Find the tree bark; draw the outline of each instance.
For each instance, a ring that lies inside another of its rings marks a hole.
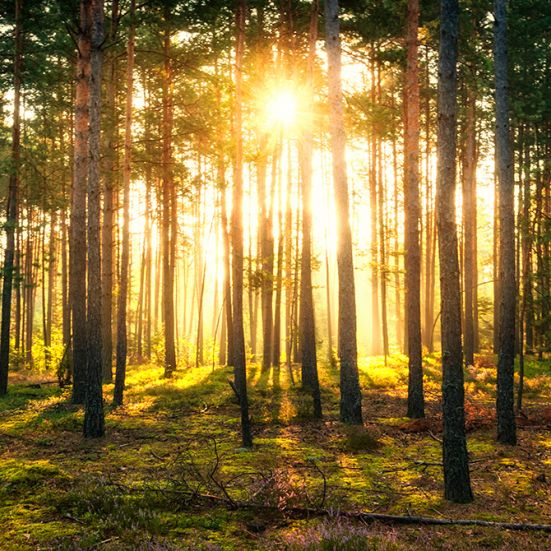
[[[176,368],[175,334],[174,327],[174,293],[173,246],[172,242],[175,238],[171,231],[172,227],[172,217],[177,216],[173,197],[172,135],[173,119],[173,89],[171,60],[169,55],[170,45],[170,33],[167,26],[164,32],[163,42],[164,64],[162,87],[162,144],[163,148],[162,155],[162,270],[163,288],[162,293],[164,336],[165,344],[164,373],[165,377],[171,377]],[[168,27],[170,14],[168,8],[165,8],[164,22]]]
[[[100,214],[100,139],[102,52],[104,36],[103,19],[103,0],[90,0],[91,25],[90,42],[91,46],[90,67],[90,129],[87,197],[88,203],[88,225],[87,229],[88,247],[87,308],[87,369],[85,401],[84,430],[84,437],[100,437],[104,435],[104,419],[102,389],[102,339],[101,322],[102,318],[101,299]]]
[[[476,225],[476,142],[475,113],[476,107],[474,91],[468,86],[466,101],[466,114],[465,143],[463,155],[463,194],[464,262],[464,353],[466,366],[474,365],[475,337],[475,302],[477,294],[475,273],[476,269],[476,251],[475,247]]]
[[[21,14],[22,6],[22,0],[15,0],[15,49],[13,73],[14,91],[14,101],[11,154],[12,164],[9,179],[7,205],[7,217],[5,226],[6,234],[6,243],[3,273],[2,303],[0,341],[0,396],[7,393],[10,349],[11,311],[13,279],[15,248],[15,233],[17,224],[20,153],[20,110],[22,53],[23,45],[22,18]]]
[[[512,150],[509,129],[508,94],[507,19],[507,0],[496,0],[494,18],[494,52],[496,99],[496,161],[499,195],[499,324],[498,347],[497,396],[496,404],[497,416],[497,438],[499,442],[507,444],[516,444],[516,427],[514,409],[514,375],[516,294],[515,275],[514,189],[514,180]]]
[[[117,71],[116,73],[117,56],[113,50],[109,58],[109,72],[106,90],[106,109],[109,114],[106,126],[105,152],[107,163],[105,175],[103,202],[102,247],[102,299],[103,381],[107,383],[112,382],[113,333],[113,258],[114,242],[113,237],[114,215],[114,191],[118,171],[117,126],[116,93]],[[109,44],[115,44],[118,25],[119,11],[119,0],[111,0],[111,21],[109,33]]]
[[[240,401],[242,442],[243,447],[249,448],[253,445],[248,407],[246,363],[244,335],[243,304],[243,214],[242,210],[243,192],[243,150],[242,127],[242,80],[245,39],[246,7],[245,0],[237,0],[235,16],[236,32],[235,67],[235,96],[234,119],[235,145],[234,172],[231,224],[232,260],[232,292],[233,304],[232,321],[233,337],[232,341],[233,351],[234,383]]]
[[[338,227],[337,234],[337,260],[339,281],[338,348],[340,363],[340,417],[342,421],[355,424],[362,424],[362,401],[357,362],[356,308],[352,239],[349,216],[349,199],[345,150],[346,146],[341,79],[341,49],[339,31],[339,9],[338,0],[325,0],[325,13],[326,43],[328,59],[328,74],[330,121],[330,144],[333,161],[333,183]]]
[[[304,133],[299,145],[301,176],[302,206],[302,242],[300,280],[300,343],[302,374],[302,385],[310,391],[312,396],[314,418],[322,418],[321,399],[317,366],[315,317],[312,284],[312,267],[311,263],[312,251],[312,164],[313,142],[312,116],[306,122]],[[309,99],[313,98],[313,73],[316,51],[315,52],[318,30],[319,0],[313,0],[312,5],[310,19],[308,60],[307,65],[307,82]]]
[[[134,65],[135,33],[135,0],[131,0],[129,12],[130,24],[127,51],[125,128],[123,172],[123,228],[120,278],[117,313],[117,339],[116,362],[116,372],[113,403],[116,407],[122,405],[125,382],[127,357],[127,313],[130,254],[130,187],[132,164],[132,126],[133,92],[134,81],[133,77]]]
[[[86,202],[88,171],[89,112],[91,39],[90,0],[82,0],[80,10],[80,29],[78,41],[77,76],[75,97],[74,136],[74,165],[71,216],[69,292],[72,311],[73,373],[72,402],[78,404],[84,403],[86,387],[87,343],[86,310],[86,264],[87,260],[86,211]]]
[[[422,358],[420,289],[421,281],[421,247],[419,230],[421,215],[419,181],[419,164],[420,110],[418,53],[419,0],[408,0],[406,33],[407,55],[405,90],[405,132],[404,153],[405,181],[404,192],[405,214],[405,283],[406,289],[408,368],[408,403],[407,416],[411,418],[424,418],[424,400]]]
[[[455,502],[463,503],[472,501],[464,420],[464,389],[461,332],[461,307],[455,201],[456,173],[456,140],[457,48],[459,24],[459,11],[458,0],[441,0],[441,21],[438,75],[439,81],[438,99],[437,158],[437,218],[440,270],[442,348],[443,377],[442,382],[443,408],[443,454],[445,498]]]

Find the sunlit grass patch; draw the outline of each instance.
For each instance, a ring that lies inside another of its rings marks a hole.
[[[363,382],[363,386],[374,388],[396,388],[402,384],[407,378],[407,358],[400,355],[395,355],[387,358],[386,363],[384,357],[380,356],[375,357],[363,358],[359,361],[359,368],[360,376]]]
[[[339,423],[339,371],[320,363],[324,420],[311,420],[311,394],[300,389],[299,367],[294,366],[297,385],[292,385],[285,365],[263,372],[257,364],[250,365],[249,398],[255,444],[252,450],[240,449],[239,406],[227,381],[233,375],[231,369],[206,367],[179,369],[172,379],[163,379],[163,369],[153,365],[129,365],[124,406],[114,409],[110,404],[112,385],[104,385],[107,435],[100,441],[85,441],[81,439],[82,408],[68,404],[69,391],[25,387],[22,380],[12,395],[0,400],[0,431],[11,445],[4,454],[10,478],[13,474],[12,500],[0,513],[13,519],[4,524],[20,549],[60,545],[62,550],[97,546],[100,541],[110,540],[107,549],[135,549],[146,537],[161,549],[199,549],[207,543],[225,549],[261,549],[271,540],[279,542],[284,529],[272,514],[263,519],[251,511],[228,511],[225,507],[184,506],[175,494],[162,496],[160,490],[171,486],[185,462],[182,453],[186,450],[206,478],[219,457],[216,475],[235,499],[249,500],[254,494],[261,502],[319,506],[324,496],[324,478],[326,486],[324,506],[337,510],[375,510],[387,513],[485,517],[506,520],[518,515],[541,520],[548,512],[549,487],[539,476],[548,468],[551,440],[536,427],[521,433],[521,447],[512,449],[496,446],[492,416],[493,384],[481,379],[467,393],[468,415],[489,420],[489,424],[474,425],[467,436],[476,502],[460,510],[443,501],[439,411],[441,368],[437,357],[428,357],[425,369],[429,431],[403,429],[413,422],[404,417],[407,386],[407,360],[401,356],[394,356],[361,361],[360,370],[364,402],[365,427],[352,427]],[[532,417],[542,408],[528,397],[526,407]],[[30,539],[21,523],[32,527],[43,522],[44,530],[36,529]],[[547,377],[540,365],[526,377]],[[303,521],[286,519],[288,525],[304,529]],[[60,538],[56,538],[49,526],[58,527]]]

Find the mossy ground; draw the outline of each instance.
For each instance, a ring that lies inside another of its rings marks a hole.
[[[526,418],[519,418],[519,446],[512,448],[495,444],[493,402],[496,371],[492,357],[480,356],[475,367],[466,373],[468,443],[475,503],[456,506],[443,500],[439,433],[441,425],[439,363],[436,357],[425,357],[427,421],[410,421],[403,417],[406,409],[407,373],[405,357],[392,356],[385,366],[381,357],[360,363],[366,424],[363,428],[343,426],[338,420],[338,372],[322,366],[324,421],[310,421],[310,396],[291,385],[285,368],[264,373],[252,363],[250,367],[250,396],[255,445],[251,452],[240,448],[238,408],[227,380],[232,370],[207,367],[179,371],[172,380],[163,379],[161,367],[130,366],[124,406],[115,410],[109,406],[113,385],[105,385],[107,437],[89,442],[81,437],[82,409],[68,404],[69,392],[50,384],[32,385],[38,379],[25,372],[13,372],[9,394],[0,400],[0,550],[45,549],[351,549],[550,549],[549,535],[470,527],[392,527],[349,523],[336,519],[297,519],[286,515],[257,511],[232,511],[225,507],[194,503],[182,505],[172,494],[169,500],[160,490],[181,474],[190,456],[197,469],[208,470],[213,465],[215,440],[220,461],[218,475],[236,499],[248,498],[260,481],[270,479],[269,489],[262,488],[266,500],[283,504],[319,505],[323,497],[323,477],[326,481],[325,506],[337,510],[361,510],[400,514],[544,523],[551,520],[551,362],[528,361],[525,401]]]

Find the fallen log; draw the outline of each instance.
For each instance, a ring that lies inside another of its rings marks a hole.
[[[452,519],[405,515],[396,515],[377,513],[347,511],[301,507],[290,507],[282,509],[280,507],[259,503],[234,501],[231,505],[223,498],[210,495],[199,495],[208,500],[226,503],[231,509],[268,510],[277,511],[288,514],[310,517],[321,516],[345,518],[367,522],[381,522],[387,524],[434,525],[439,526],[477,526],[519,531],[538,531],[551,532],[551,524],[516,523],[497,521],[488,521],[477,519]]]
[[[542,524],[514,522],[492,521],[477,519],[461,519],[441,518],[406,515],[396,515],[358,511],[344,511],[337,509],[292,506],[284,507],[262,503],[229,499],[225,496],[194,492],[187,490],[179,490],[172,488],[159,488],[149,487],[147,490],[164,494],[178,495],[193,500],[200,500],[225,506],[232,510],[242,509],[264,511],[303,517],[337,517],[366,522],[380,522],[386,524],[419,525],[430,526],[476,526],[488,528],[494,528],[518,531],[536,531],[551,532],[551,524]],[[130,492],[130,488],[125,488]]]

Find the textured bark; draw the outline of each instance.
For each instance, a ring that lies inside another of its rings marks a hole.
[[[227,348],[226,362],[221,362],[233,366],[233,325],[231,279],[231,257],[230,236],[228,230],[228,220],[227,209],[226,190],[224,186],[221,191],[221,219],[222,235],[224,255],[223,259],[224,273],[223,283],[224,289],[224,313],[226,322],[227,340],[226,344]]]
[[[476,179],[476,145],[475,114],[476,105],[473,91],[469,87],[467,91],[466,104],[466,116],[465,141],[463,155],[463,212],[464,250],[463,254],[464,262],[464,351],[465,365],[474,365],[475,339],[475,306],[477,294],[476,279]]]
[[[384,356],[385,366],[389,352],[388,318],[387,295],[388,269],[387,264],[387,251],[388,247],[387,224],[385,208],[386,201],[385,190],[385,184],[383,164],[382,138],[377,139],[377,156],[378,200],[379,238],[380,278],[381,312],[381,323],[382,351]],[[376,80],[377,90],[377,103],[382,105],[381,74],[381,69],[380,62],[377,62]],[[380,49],[377,45],[377,53]]]
[[[90,89],[90,26],[90,0],[82,0],[80,10],[80,31],[78,41],[77,76],[75,97],[74,136],[74,163],[71,217],[69,292],[72,312],[73,372],[72,402],[80,404],[84,402],[86,385],[87,340],[86,315],[86,264],[87,260],[86,235],[86,202],[88,171],[89,111],[88,105]]]
[[[405,133],[404,152],[405,181],[404,192],[405,214],[405,271],[407,335],[408,367],[408,403],[407,416],[413,418],[424,418],[424,403],[422,357],[420,289],[421,281],[421,247],[419,230],[421,215],[419,181],[419,148],[420,126],[419,121],[420,109],[419,86],[418,51],[419,0],[408,0],[408,10],[406,31],[407,59],[405,90]]]
[[[293,211],[291,199],[293,192],[293,183],[291,146],[290,141],[287,141],[287,167],[286,190],[285,218],[283,234],[284,238],[284,263],[285,273],[284,277],[285,303],[285,356],[286,368],[292,379],[292,352],[293,330],[292,308],[293,268]]]
[[[399,231],[399,214],[400,210],[399,197],[399,187],[396,179],[393,188],[393,213],[394,217],[393,226],[393,266],[394,276],[395,300],[396,337],[399,351],[403,353],[403,327],[402,304],[402,294],[400,268],[401,245]],[[398,175],[397,129],[394,128],[392,134],[392,145],[393,173]],[[395,108],[395,98],[392,94],[392,107]]]
[[[526,352],[531,354],[533,351],[534,316],[532,287],[533,283],[532,255],[533,241],[533,237],[532,233],[533,227],[530,210],[532,197],[531,194],[531,158],[530,145],[526,143],[524,156],[523,201],[522,232],[522,250],[523,258],[522,262],[523,266],[522,274],[523,280],[523,297],[524,329]]]
[[[127,357],[127,319],[128,285],[130,265],[130,187],[132,163],[132,129],[134,53],[135,33],[135,0],[131,0],[129,14],[130,22],[127,52],[125,127],[123,173],[123,228],[120,277],[117,314],[117,339],[116,362],[116,372],[113,403],[117,406],[122,405],[125,382]]]
[[[439,82],[438,99],[437,158],[437,218],[440,270],[442,348],[443,379],[442,383],[443,405],[443,455],[445,498],[452,501],[463,503],[472,501],[464,419],[464,389],[461,334],[461,306],[455,200],[456,176],[456,139],[457,47],[459,20],[458,0],[441,0],[441,21],[438,75]]]
[[[531,196],[530,188],[531,178],[531,167],[530,148],[527,140],[521,140],[521,145],[524,149],[523,161],[521,164],[522,200],[521,235],[522,259],[522,300],[520,305],[519,326],[520,337],[519,360],[519,380],[517,394],[517,410],[521,411],[522,407],[524,385],[524,354],[533,352],[533,322],[532,267],[532,252],[533,240],[531,232],[531,218],[530,214]]]
[[[516,444],[516,427],[514,409],[514,375],[516,295],[515,274],[514,190],[514,172],[511,141],[509,131],[508,92],[507,19],[507,0],[496,0],[494,18],[494,54],[496,97],[496,161],[499,195],[499,324],[498,347],[497,398],[496,402],[497,416],[497,438],[500,443]]]
[[[282,190],[281,164],[278,164],[276,174],[277,188],[279,196],[278,203],[278,225],[277,266],[275,280],[275,300],[273,320],[274,324],[272,334],[272,366],[276,367],[280,367],[281,351],[281,314],[283,267],[284,239],[282,208],[281,209],[283,195]],[[279,156],[281,156],[281,142],[279,148]]]
[[[425,126],[424,130],[425,140],[425,173],[426,187],[425,210],[425,222],[424,226],[426,238],[425,243],[426,250],[425,255],[425,282],[424,305],[424,326],[423,337],[424,343],[430,353],[433,353],[433,343],[435,280],[435,258],[436,238],[435,219],[433,205],[433,192],[432,177],[430,167],[431,149],[431,122],[430,95],[426,93],[426,99],[424,103],[425,115]],[[425,59],[425,87],[430,90],[429,64],[428,49]]]
[[[493,237],[493,252],[492,256],[493,264],[493,341],[493,352],[497,353],[498,349],[499,333],[499,315],[500,305],[499,300],[500,292],[499,269],[499,258],[500,254],[499,241],[499,204],[497,178],[497,164],[494,179],[494,198]]]
[[[43,275],[42,282],[43,294],[46,285],[45,268],[46,261],[48,268],[48,277],[47,292],[43,302],[43,328],[45,361],[45,366],[49,369],[51,360],[52,328],[57,274],[56,251],[57,212],[54,211],[50,216],[50,231],[48,239],[48,247],[47,260],[43,253]],[[44,226],[44,236],[45,234],[45,224]],[[43,250],[45,253],[45,246]]]
[[[380,266],[379,259],[379,215],[377,199],[378,198],[377,179],[377,140],[373,124],[371,129],[370,150],[369,173],[369,199],[371,223],[371,241],[370,245],[371,279],[371,347],[370,351],[372,355],[377,355],[381,354],[381,327],[379,303],[379,270]],[[371,64],[371,69],[372,81],[370,95],[372,104],[376,105],[375,70],[376,72],[375,57],[373,54]]]
[[[90,5],[91,14],[90,99],[90,120],[89,153],[87,192],[88,207],[87,228],[88,250],[87,295],[87,367],[84,422],[84,437],[100,437],[104,435],[104,419],[102,389],[102,339],[101,322],[102,316],[101,301],[100,212],[100,134],[101,100],[102,52],[104,36],[103,21],[103,0],[91,0]]]
[[[343,422],[358,424],[362,424],[362,400],[360,388],[357,361],[356,316],[355,290],[352,239],[349,216],[349,198],[345,152],[346,146],[341,79],[341,49],[339,31],[339,6],[337,0],[325,0],[325,13],[326,43],[328,59],[328,74],[330,121],[330,145],[333,161],[333,183],[338,227],[337,234],[337,256],[339,287],[339,303],[338,348],[340,363],[340,417]]]
[[[260,158],[258,162],[257,175],[258,195],[260,206],[259,212],[260,248],[261,265],[262,269],[261,293],[262,338],[263,344],[262,367],[263,371],[269,369],[271,363],[273,316],[273,269],[274,261],[272,219],[273,209],[268,207],[266,187],[267,173],[267,161],[265,151],[266,143],[264,139],[260,145]],[[278,162],[275,153],[272,158],[272,170]],[[275,186],[273,177],[270,185]]]
[[[242,68],[245,40],[246,5],[244,0],[237,0],[235,16],[236,32],[234,131],[235,136],[234,180],[233,185],[231,227],[232,261],[232,283],[233,313],[232,311],[234,385],[239,398],[241,417],[242,444],[246,449],[253,446],[248,407],[247,383],[243,311],[243,214],[242,210],[243,192],[243,150],[242,127]]]
[[[5,227],[6,233],[6,245],[3,272],[2,305],[0,339],[0,396],[7,393],[10,349],[11,311],[13,279],[15,248],[15,233],[17,224],[20,153],[20,112],[22,52],[23,40],[21,11],[22,7],[22,0],[15,0],[15,49],[13,75],[14,89],[14,101],[11,156],[12,165],[9,179],[7,203],[7,215]]]
[[[172,231],[172,217],[176,216],[176,212],[172,208],[174,204],[173,197],[174,189],[172,161],[173,91],[171,59],[169,55],[170,45],[170,34],[168,28],[164,32],[163,42],[164,60],[164,65],[162,85],[162,218],[162,278],[163,282],[162,295],[164,335],[165,345],[164,372],[165,377],[171,377],[176,367],[175,335],[174,324],[174,277],[172,252],[175,235],[171,235]],[[168,25],[170,15],[167,8],[165,14],[165,24]]]
[[[106,110],[109,115],[107,119],[105,145],[106,167],[104,183],[102,232],[102,300],[103,382],[112,382],[113,330],[112,324],[113,314],[113,258],[114,242],[113,238],[114,216],[114,196],[116,184],[116,176],[118,172],[117,125],[116,95],[117,65],[117,56],[113,48],[109,60],[106,94]],[[109,41],[112,45],[116,41],[119,13],[119,0],[111,0],[111,22],[109,32]]]
[[[313,145],[312,122],[311,117],[307,122],[299,151],[300,158],[302,202],[302,239],[300,291],[301,300],[300,305],[300,344],[302,371],[302,383],[304,387],[310,390],[312,396],[314,417],[321,418],[322,414],[321,399],[317,366],[316,345],[315,317],[312,284],[312,267],[311,263],[312,251],[312,208],[311,204],[312,184],[312,157]],[[313,74],[318,21],[319,1],[313,0],[312,5],[309,36],[309,50],[307,72],[309,91],[313,86]]]

